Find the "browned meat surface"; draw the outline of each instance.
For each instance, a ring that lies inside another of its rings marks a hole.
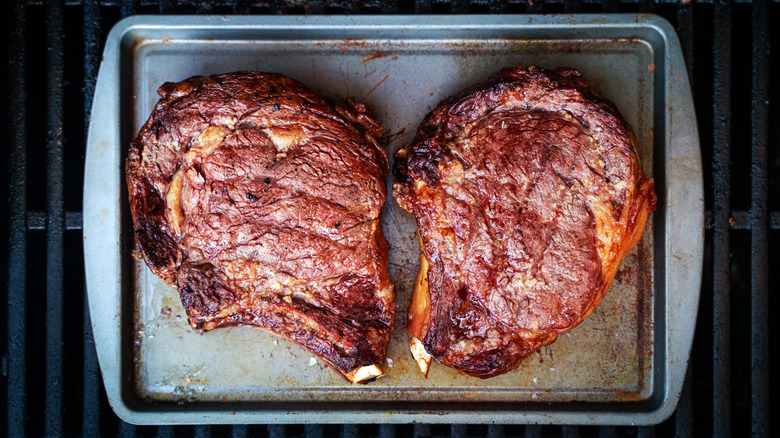
[[[424,119],[412,144],[401,149],[396,156],[394,194],[400,205],[416,217],[424,255],[410,310],[408,327],[413,353],[425,374],[431,356],[441,363],[470,375],[486,378],[509,372],[539,347],[552,343],[560,333],[569,331],[593,311],[604,296],[623,258],[634,248],[656,203],[652,179],[645,179],[637,157],[634,135],[612,104],[594,95],[576,70],[561,68],[551,71],[519,67],[504,69],[485,81],[442,103]]]
[[[137,240],[152,271],[178,289],[192,326],[200,332],[230,325],[249,325],[283,335],[310,350],[350,381],[366,381],[380,374],[395,313],[393,290],[387,274],[387,245],[377,218],[386,197],[387,156],[375,140],[382,130],[366,113],[366,107],[353,101],[333,107],[298,82],[278,74],[247,72],[193,78],[177,83],[166,83],[158,89],[161,99],[131,145],[126,164],[126,175]]]

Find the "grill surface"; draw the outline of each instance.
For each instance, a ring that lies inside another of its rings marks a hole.
[[[6,284],[0,309],[0,393],[0,428],[9,436],[197,436],[339,437],[450,436],[454,437],[553,436],[771,436],[770,414],[777,403],[769,397],[770,385],[776,386],[777,377],[769,374],[769,363],[778,360],[768,347],[777,337],[777,328],[768,324],[768,315],[778,308],[777,297],[767,295],[771,286],[777,288],[778,274],[768,268],[780,265],[780,139],[770,123],[780,122],[779,87],[768,79],[780,71],[780,57],[771,58],[771,46],[778,47],[780,32],[768,26],[780,17],[780,4],[763,1],[578,1],[361,0],[175,1],[16,0],[7,4],[6,42],[0,49],[7,66],[0,74],[0,81],[8,86],[0,101],[6,113],[0,125],[4,129],[0,191],[9,204],[0,215],[2,243],[0,281]],[[691,364],[678,410],[669,420],[655,427],[504,426],[498,425],[368,425],[137,427],[119,421],[104,398],[85,300],[81,240],[81,197],[85,136],[94,86],[106,32],[122,17],[133,14],[236,14],[553,13],[557,12],[655,12],[670,20],[679,32],[693,86],[701,137],[708,216],[702,294]]]

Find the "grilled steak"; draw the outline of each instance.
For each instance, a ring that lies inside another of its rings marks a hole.
[[[485,378],[505,373],[519,366],[521,360],[579,324],[601,302],[622,260],[639,241],[656,200],[651,179],[645,179],[637,157],[634,134],[613,105],[594,94],[576,70],[561,68],[551,71],[520,66],[501,70],[485,81],[442,103],[423,120],[412,144],[401,149],[396,155],[394,193],[399,204],[416,217],[423,253],[408,322],[412,353],[425,374],[431,359],[470,375]]]
[[[375,140],[382,130],[368,115],[364,106],[350,100],[344,105],[331,106],[300,83],[275,73],[244,72],[208,77],[194,77],[179,83],[166,83],[158,89],[161,99],[131,145],[125,166],[136,237],[150,269],[168,283],[177,286],[192,327],[201,332],[229,325],[247,325],[277,333],[309,349],[351,382],[364,382],[380,375],[395,313],[393,290],[387,272],[387,246],[377,217],[386,198],[387,155]]]

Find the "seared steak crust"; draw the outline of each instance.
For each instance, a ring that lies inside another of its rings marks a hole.
[[[284,335],[320,356],[345,377],[354,381],[356,369],[383,363],[395,312],[392,287],[387,274],[387,246],[377,217],[386,198],[387,157],[376,141],[382,130],[366,113],[366,107],[351,100],[344,105],[331,106],[303,85],[287,77],[271,73],[243,72],[209,77],[194,77],[179,83],[166,83],[158,89],[161,99],[131,145],[125,166],[136,237],[151,271],[178,289],[192,326],[200,332],[228,325],[249,325]]]
[[[396,156],[394,194],[401,207],[415,215],[425,258],[409,315],[408,335],[422,342],[425,351],[439,362],[473,376],[488,378],[515,369],[524,358],[580,323],[601,301],[621,262],[639,240],[656,201],[652,180],[645,178],[639,165],[633,133],[612,104],[594,95],[576,70],[561,68],[551,71],[520,66],[500,71],[487,80],[442,103],[424,119],[412,144],[401,149]]]

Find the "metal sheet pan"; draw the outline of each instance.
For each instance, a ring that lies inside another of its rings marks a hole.
[[[84,196],[85,261],[89,302],[99,360],[110,403],[121,418],[136,424],[188,423],[359,422],[651,424],[667,418],[674,410],[688,362],[698,304],[703,240],[703,203],[701,161],[692,98],[677,36],[669,23],[656,15],[631,15],[306,17],[132,17],[117,24],[108,37],[97,84],[88,141]],[[258,330],[233,326],[199,336],[190,329],[176,291],[150,273],[135,248],[122,169],[126,148],[157,102],[156,89],[162,82],[238,70],[273,71],[294,77],[328,99],[353,97],[373,107],[386,132],[385,143],[389,156],[412,137],[419,121],[442,99],[482,79],[502,67],[521,63],[546,67],[567,66],[579,69],[594,89],[613,101],[636,131],[644,171],[655,178],[659,205],[637,249],[626,259],[603,303],[583,324],[528,359],[514,372],[487,380],[466,377],[434,363],[427,380],[421,376],[407,350],[405,315],[418,265],[415,221],[389,197],[383,211],[382,225],[390,244],[390,276],[395,285],[399,310],[385,368],[386,376],[368,385],[350,385],[300,347]]]

